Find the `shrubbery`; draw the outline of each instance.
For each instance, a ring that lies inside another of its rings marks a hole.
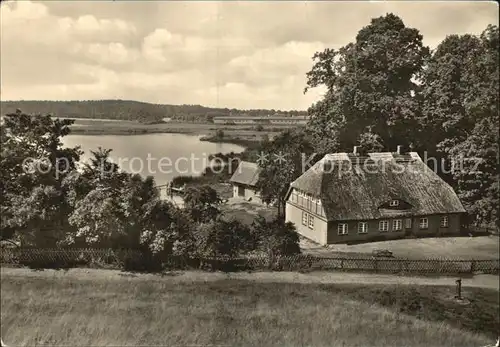
[[[73,121],[53,119],[49,116],[32,116],[18,113],[5,116],[5,121],[1,128],[1,172],[2,214],[1,235],[17,241],[23,248],[30,247],[38,249],[128,249],[134,252],[117,252],[121,266],[126,270],[157,271],[174,256],[185,259],[240,255],[253,251],[256,246],[249,228],[236,221],[228,221],[223,218],[219,207],[221,200],[216,191],[209,186],[187,186],[184,193],[185,208],[181,209],[166,201],[161,200],[153,178],[125,173],[109,159],[111,150],[99,148],[91,153],[91,159],[77,170],[81,153],[80,148],[64,148],[60,139],[68,134]],[[94,260],[56,252],[50,257],[35,257],[20,259],[19,263],[27,266],[61,268],[77,266],[91,266]],[[238,165],[237,156],[233,153],[228,155],[216,155],[229,165]],[[174,178],[174,185],[186,184],[197,180],[191,176]],[[25,157],[32,157],[31,167],[23,167]],[[100,257],[97,261],[107,263],[106,259]]]

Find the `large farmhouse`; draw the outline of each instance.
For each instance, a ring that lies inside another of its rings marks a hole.
[[[230,180],[233,186],[233,197],[239,197],[249,201],[261,203],[262,202],[258,193],[256,190],[256,185],[259,178],[260,168],[256,163],[241,161],[236,171],[232,176]]]
[[[326,155],[291,184],[287,197],[286,208],[286,220],[294,223],[300,234],[323,245],[385,238],[401,238],[407,236],[416,236],[454,234],[460,231],[461,223],[461,216],[465,211],[459,199],[451,187],[426,165],[416,152],[402,153],[400,145],[397,152],[370,153],[362,155],[356,146],[353,153],[338,153]]]

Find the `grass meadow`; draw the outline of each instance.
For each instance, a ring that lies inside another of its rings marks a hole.
[[[455,301],[453,287],[398,285],[267,283],[232,279],[206,282],[175,281],[172,277],[128,277],[122,276],[95,278],[88,276],[68,278],[61,276],[46,276],[43,272],[27,276],[2,274],[1,283],[1,331],[4,342],[12,346],[54,345],[77,346],[188,346],[334,346],[483,346],[497,340],[499,324],[498,311],[499,304],[498,291],[478,288],[465,288],[463,295],[467,299],[465,303]]]
[[[339,244],[335,244],[325,247],[308,240],[303,239],[301,243],[301,247],[304,253],[320,256],[338,256],[346,253],[359,254],[371,254],[374,249],[386,249],[392,251],[395,257],[415,259],[434,258],[463,259],[463,260],[476,259],[499,259],[500,255],[500,251],[499,236],[490,236],[464,237],[449,237],[394,240],[364,243],[355,245]]]

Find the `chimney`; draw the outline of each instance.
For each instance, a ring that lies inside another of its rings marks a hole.
[[[399,155],[402,154],[402,145],[398,145],[397,147],[397,151],[395,152]]]
[[[359,150],[360,146],[354,146],[353,150],[353,154],[357,156],[359,154]]]
[[[335,160],[327,159],[325,159],[322,166],[322,173],[332,173],[335,168],[335,167],[338,162],[336,163]]]

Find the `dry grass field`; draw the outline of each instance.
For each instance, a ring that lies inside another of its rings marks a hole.
[[[467,299],[465,303],[454,300],[454,287],[401,285],[270,283],[236,280],[222,280],[202,282],[155,276],[135,277],[113,276],[92,278],[92,270],[88,276],[65,276],[63,272],[36,272],[29,276],[13,275],[23,269],[2,272],[1,285],[1,332],[4,342],[12,346],[51,345],[80,346],[174,346],[198,345],[237,346],[433,346],[483,346],[496,340],[499,325],[498,310],[498,291],[478,288],[465,288],[464,295]]]
[[[338,244],[324,247],[307,240],[302,240],[301,247],[305,253],[321,256],[332,256],[344,253],[371,253],[375,249],[386,249],[392,251],[394,256],[413,259],[432,258],[467,259],[500,259],[499,239],[500,240],[498,236],[481,236],[479,237],[460,237],[438,238],[406,239],[376,242],[352,245]]]

